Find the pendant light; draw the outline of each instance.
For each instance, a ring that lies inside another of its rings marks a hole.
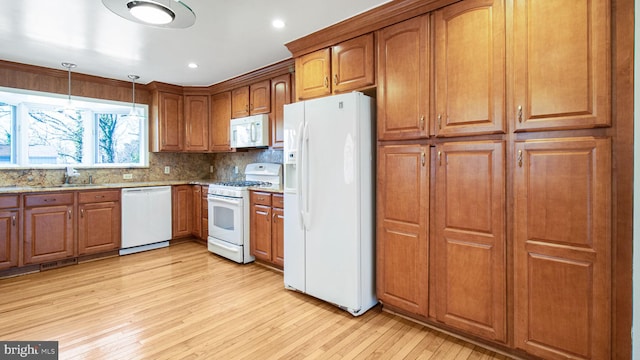
[[[67,103],[63,109],[62,110],[63,113],[69,116],[72,116],[77,115],[77,109],[73,106],[71,98],[71,69],[76,67],[77,65],[72,63],[64,62],[63,61],[62,66],[65,67],[68,71],[68,98]]]
[[[129,119],[140,119],[144,117],[140,116],[136,108],[135,103],[135,81],[140,78],[139,77],[138,75],[128,75],[128,78],[132,80],[132,107],[128,115]]]

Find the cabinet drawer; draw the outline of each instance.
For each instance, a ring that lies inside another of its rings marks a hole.
[[[272,197],[272,207],[277,208],[284,208],[284,204],[283,195],[281,194],[273,194]]]
[[[74,192],[66,192],[64,193],[54,193],[31,195],[25,195],[25,207],[42,206],[63,205],[74,204]]]
[[[271,206],[271,195],[270,193],[262,192],[258,192],[252,191],[251,193],[250,200],[251,204],[259,204],[269,206]]]
[[[0,196],[0,208],[15,208],[19,207],[19,196],[17,195],[9,195],[7,196]]]
[[[78,202],[81,203],[106,202],[113,201],[119,201],[120,197],[120,190],[100,190],[98,191],[83,191],[79,192],[78,197]]]

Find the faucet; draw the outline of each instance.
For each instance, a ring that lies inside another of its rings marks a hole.
[[[64,184],[70,184],[70,181],[71,177],[76,177],[80,176],[80,173],[76,170],[71,167],[72,166],[68,166],[67,165],[66,170],[64,177]]]

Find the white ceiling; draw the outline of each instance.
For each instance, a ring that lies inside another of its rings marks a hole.
[[[186,29],[169,29],[146,26],[125,20],[105,8],[101,0],[0,0],[0,59],[10,61],[64,70],[61,62],[70,62],[78,65],[74,72],[127,81],[127,74],[140,75],[139,84],[156,81],[185,86],[208,86],[291,57],[284,44],[383,4],[390,0],[183,0],[196,14],[196,24]],[[277,17],[287,23],[284,29],[274,29],[270,23]],[[197,69],[187,68],[189,61],[200,65]],[[170,0],[155,0],[165,3]]]

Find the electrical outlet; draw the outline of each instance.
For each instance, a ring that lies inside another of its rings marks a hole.
[[[133,179],[133,175],[131,174],[123,174],[123,179],[128,180]]]
[[[214,170],[213,165],[210,165],[210,173],[213,173]]]
[[[164,174],[170,174],[170,166],[165,166],[164,169]]]
[[[238,174],[238,166],[234,166],[234,174]]]

